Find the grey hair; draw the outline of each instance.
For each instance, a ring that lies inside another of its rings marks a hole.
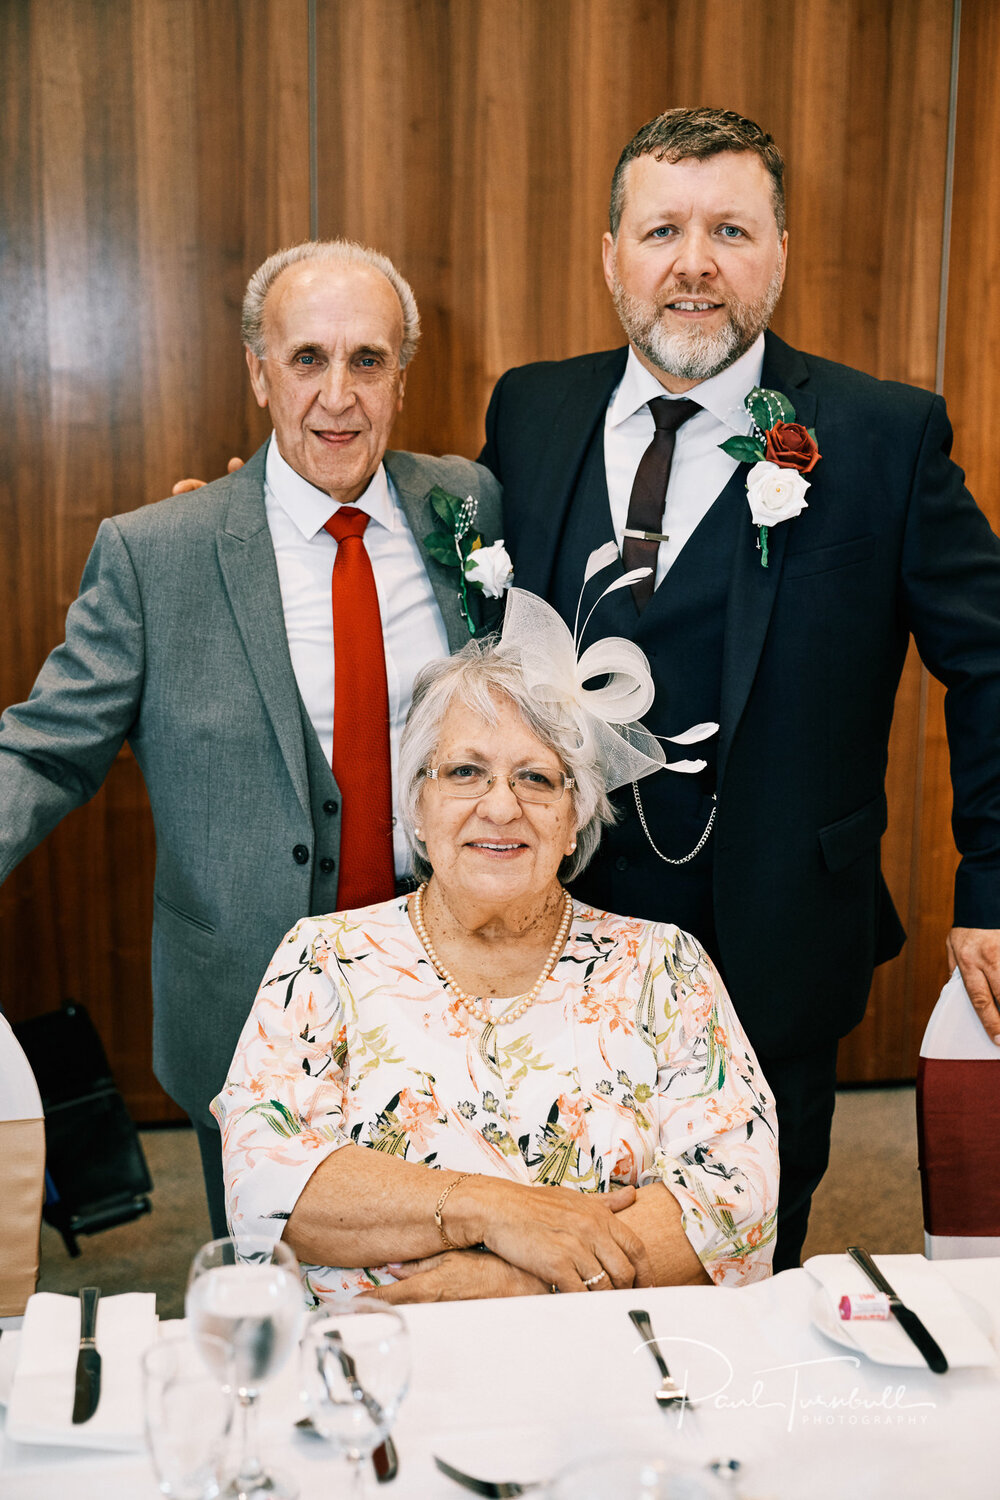
[[[260,360],[267,356],[263,329],[265,299],[270,288],[282,271],[295,264],[311,261],[322,263],[368,266],[384,275],[395,291],[400,303],[403,321],[403,337],[399,356],[401,368],[406,366],[416,352],[420,336],[420,316],[412,288],[386,256],[376,250],[346,239],[309,241],[275,252],[253,273],[247,285],[242,308],[241,334],[244,345]]]
[[[628,166],[642,155],[652,155],[658,161],[706,160],[715,155],[729,152],[757,155],[769,175],[773,210],[780,240],[785,228],[784,160],[772,136],[755,122],[732,111],[702,107],[669,109],[646,123],[625,146],[614,171],[611,189],[609,220],[612,237],[617,238],[626,197]]]
[[[496,636],[470,642],[452,657],[429,662],[418,673],[399,753],[400,814],[418,879],[427,879],[432,872],[425,844],[416,836],[424,771],[432,764],[443,721],[452,703],[459,699],[492,726],[497,722],[498,702],[509,701],[519,712],[529,730],[559,757],[565,773],[575,781],[571,792],[577,823],[576,850],[561,861],[559,876],[568,881],[583,872],[599,845],[603,827],[614,822],[615,815],[606,792],[603,768],[593,759],[580,755],[575,727],[558,709],[531,696],[520,665],[514,657],[500,654]]]

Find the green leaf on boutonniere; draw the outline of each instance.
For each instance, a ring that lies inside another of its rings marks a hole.
[[[765,455],[765,446],[757,439],[745,436],[734,436],[719,445],[723,451],[738,461],[742,462],[755,463],[764,459]]]
[[[461,566],[453,535],[438,531],[431,533],[423,539],[423,545],[427,553],[441,563],[447,566],[457,568]]]
[[[818,441],[815,428],[807,427],[806,430],[809,435],[818,446]]]
[[[746,398],[745,405],[753,420],[763,433],[774,426],[776,422],[794,422],[796,413],[790,402],[779,392],[755,387]]]
[[[437,485],[434,485],[427,494],[434,512],[444,523],[454,531],[463,502],[461,499],[452,495]]]

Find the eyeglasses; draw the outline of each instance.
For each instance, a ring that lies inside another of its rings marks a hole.
[[[449,797],[472,799],[485,796],[497,780],[497,773],[477,763],[468,761],[451,761],[424,770],[422,774],[427,779],[436,780],[442,793]],[[574,786],[574,778],[545,768],[529,766],[516,770],[505,780],[520,803],[555,803],[561,798],[565,790]]]

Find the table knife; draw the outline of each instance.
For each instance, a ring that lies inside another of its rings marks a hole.
[[[848,1247],[848,1254],[878,1290],[888,1297],[892,1314],[934,1373],[942,1374],[948,1371],[948,1362],[943,1352],[917,1314],[903,1303],[866,1250],[860,1247]]]
[[[72,1417],[72,1424],[82,1424],[91,1419],[96,1411],[100,1398],[101,1376],[101,1357],[96,1348],[95,1339],[96,1323],[100,1289],[96,1287],[84,1287],[79,1294],[81,1305],[81,1336],[76,1368],[75,1395]]]
[[[398,1470],[398,1457],[392,1438],[387,1436],[383,1443],[378,1446],[372,1453],[372,1462],[377,1481],[381,1483],[387,1483],[396,1478]]]
[[[355,1361],[345,1347],[337,1334],[331,1334],[330,1338],[334,1345],[343,1373],[356,1398],[369,1408],[375,1421],[380,1421],[382,1416],[381,1409],[371,1396],[364,1389],[358,1379]],[[394,1479],[398,1471],[398,1457],[392,1438],[388,1436],[372,1451],[372,1461],[377,1483],[387,1483]]]
[[[374,1472],[379,1483],[386,1483],[394,1479],[398,1472],[398,1455],[391,1437],[387,1437],[385,1441],[372,1451],[372,1460]],[[300,1432],[308,1434],[318,1439],[322,1439],[322,1435],[309,1414],[295,1421],[294,1427]]]

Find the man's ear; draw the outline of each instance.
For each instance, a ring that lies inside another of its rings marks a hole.
[[[403,404],[406,380],[408,370],[408,366],[400,370],[399,383],[399,393],[397,401],[397,413],[401,412]]]
[[[268,392],[263,363],[249,348],[245,348],[245,355],[250,377],[251,385],[258,405],[264,409],[268,406]]]
[[[602,254],[604,277],[608,290],[613,292],[614,286],[615,264],[615,242],[610,232],[605,232],[602,238]]]

